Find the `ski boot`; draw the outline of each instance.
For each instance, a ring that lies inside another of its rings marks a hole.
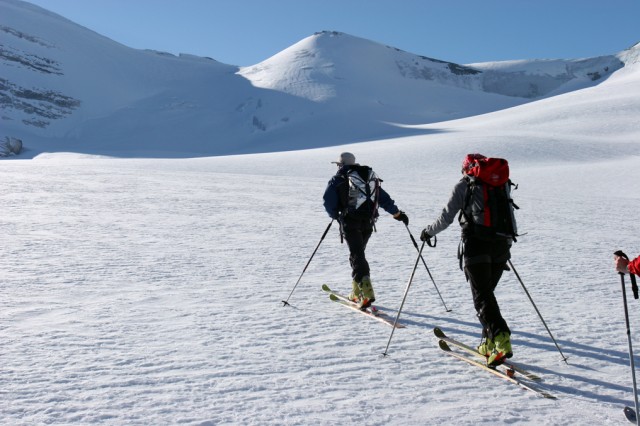
[[[359,304],[362,298],[362,292],[360,288],[360,284],[354,279],[352,282],[352,291],[349,296],[349,299],[353,302]]]
[[[360,307],[363,310],[371,306],[371,305],[375,300],[375,296],[371,281],[369,276],[364,276],[360,285],[361,294]]]
[[[477,351],[486,358],[490,357],[495,347],[493,340],[487,337],[484,337],[481,343],[477,348]]]
[[[510,334],[507,332],[500,332],[494,337],[493,341],[495,345],[490,355],[487,360],[487,364],[490,366],[495,366],[503,364],[507,358],[511,358],[513,356],[512,347],[510,340]]]

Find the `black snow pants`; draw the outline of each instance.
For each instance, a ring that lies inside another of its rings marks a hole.
[[[369,216],[363,217],[348,215],[342,221],[344,236],[350,251],[349,259],[352,270],[352,277],[355,281],[360,282],[364,276],[369,276],[370,272],[369,265],[366,259],[365,251],[369,239],[373,231],[373,224]]]
[[[465,264],[464,271],[470,284],[474,305],[480,322],[483,327],[483,337],[487,336],[492,339],[499,333],[503,331],[510,334],[509,328],[501,313],[494,291],[503,273],[507,268],[506,264],[510,257],[511,241],[506,239],[486,240],[466,236],[463,240],[464,246],[464,260]]]

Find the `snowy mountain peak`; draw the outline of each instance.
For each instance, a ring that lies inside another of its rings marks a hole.
[[[341,38],[344,44],[348,44],[351,50],[357,55],[367,48],[378,49],[382,48],[386,49],[390,49],[396,52],[399,52],[401,57],[405,56],[415,61],[417,66],[421,62],[425,62],[421,65],[427,65],[430,63],[440,68],[443,63],[452,73],[460,75],[468,74],[473,75],[481,72],[469,67],[424,56],[408,53],[398,48],[378,43],[337,31],[322,31],[314,34],[314,37],[336,39]],[[327,47],[334,47],[333,44]],[[376,51],[375,53],[380,53]]]
[[[255,86],[281,91],[315,101],[326,101],[345,91],[345,85],[349,85],[351,89],[359,88],[362,93],[370,92],[371,87],[383,88],[398,84],[407,85],[399,80],[426,81],[469,89],[477,88],[477,82],[464,77],[481,74],[477,69],[413,54],[368,40],[335,31],[322,31],[304,39],[270,58],[256,65],[242,69],[240,73],[252,82]]]
[[[4,136],[23,138],[27,149],[45,151],[69,150],[112,155],[193,156],[288,150],[304,147],[315,147],[420,133],[418,125],[463,118],[508,108],[543,98],[601,84],[623,66],[638,63],[638,45],[617,55],[577,60],[536,60],[462,65],[419,55],[337,31],[320,31],[255,65],[241,69],[206,58],[129,48],[41,8],[19,0],[0,0],[0,33],[4,38],[0,50],[0,123]]]

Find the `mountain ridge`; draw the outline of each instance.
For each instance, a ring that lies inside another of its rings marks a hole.
[[[326,146],[424,133],[414,126],[480,115],[600,84],[626,65],[624,61],[637,60],[637,45],[628,53],[578,60],[540,60],[462,65],[423,56],[336,31],[320,31],[251,67],[235,67],[209,58],[129,48],[37,6],[17,0],[0,0],[0,31],[7,41],[0,48],[0,104],[4,107],[0,118],[5,136],[20,137],[32,152],[71,150],[85,153],[122,156],[202,156],[274,151]]]

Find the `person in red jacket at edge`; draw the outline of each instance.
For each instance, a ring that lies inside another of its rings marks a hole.
[[[620,256],[615,256],[614,258],[615,266],[616,270],[621,273],[628,273],[640,276],[640,255],[634,259],[630,261]]]

